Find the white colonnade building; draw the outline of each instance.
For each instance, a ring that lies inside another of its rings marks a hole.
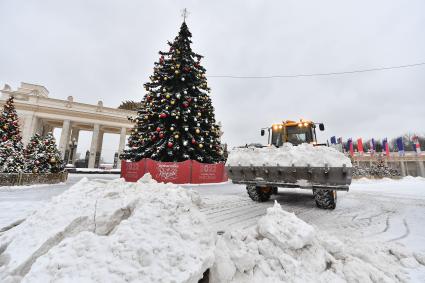
[[[120,135],[119,145],[117,149],[118,155],[124,150],[126,142],[126,135],[130,133],[133,123],[128,120],[129,116],[135,117],[137,113],[133,111],[104,107],[102,101],[99,101],[97,105],[93,105],[84,103],[74,102],[72,96],[69,96],[67,100],[56,99],[48,97],[49,92],[44,86],[26,83],[21,83],[21,86],[16,90],[12,90],[7,83],[1,91],[0,104],[2,106],[10,96],[14,97],[15,106],[19,116],[23,142],[26,146],[32,135],[36,133],[43,135],[53,131],[56,128],[62,128],[59,144],[59,148],[64,158],[69,152],[71,147],[70,140],[78,141],[80,130],[88,131],[92,131],[92,136],[88,166],[90,168],[94,168],[98,163],[101,155],[104,133],[112,133]],[[75,161],[77,148],[75,146],[73,154],[72,163]]]

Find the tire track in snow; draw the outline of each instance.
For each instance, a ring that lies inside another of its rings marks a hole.
[[[403,222],[405,229],[405,230],[404,234],[399,237],[395,238],[392,239],[387,242],[390,242],[400,240],[405,238],[409,236],[410,232],[410,231],[409,227],[405,218],[403,218]]]

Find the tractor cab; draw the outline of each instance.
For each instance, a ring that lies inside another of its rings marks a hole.
[[[265,134],[265,130],[268,130],[268,143],[276,146],[277,147],[281,146],[286,142],[290,143],[294,145],[298,145],[304,143],[317,144],[316,131],[316,125],[318,124],[311,121],[301,119],[299,122],[287,120],[279,124],[274,124],[270,127],[261,129],[261,135],[264,136]],[[324,125],[321,123],[319,123],[319,128],[322,132],[324,129]]]

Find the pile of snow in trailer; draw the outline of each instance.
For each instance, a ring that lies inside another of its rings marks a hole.
[[[67,282],[197,282],[213,263],[214,236],[207,227],[205,218],[198,210],[201,200],[196,192],[183,189],[171,184],[159,184],[150,179],[150,175],[146,175],[137,183],[127,183],[120,179],[111,181],[90,181],[84,179],[34,213],[18,226],[3,234],[0,239],[0,281],[47,282],[58,281]]]
[[[303,144],[296,146],[286,142],[284,145],[278,148],[273,146],[261,148],[250,147],[246,148],[238,148],[232,149],[227,160],[227,165],[234,166],[242,165],[243,166],[261,166],[266,165],[273,166],[277,165],[282,166],[303,166],[322,167],[326,165],[330,167],[341,167],[345,164],[348,168],[352,166],[350,159],[340,152],[333,148],[324,146],[314,146],[310,144]]]

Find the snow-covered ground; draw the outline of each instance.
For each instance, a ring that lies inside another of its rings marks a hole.
[[[338,272],[338,260],[327,243],[328,239],[323,233],[329,235],[330,241],[335,237],[336,252],[343,245],[343,258],[354,258],[374,262],[375,258],[368,258],[369,254],[389,255],[390,257],[381,260],[395,272],[398,267],[402,268],[400,280],[404,278],[411,282],[424,282],[425,274],[424,262],[418,263],[424,259],[425,247],[425,179],[409,177],[399,180],[367,180],[363,179],[354,181],[349,192],[338,193],[338,206],[334,211],[316,209],[311,192],[297,189],[281,189],[278,195],[272,197],[272,201],[261,203],[252,202],[247,196],[243,186],[228,183],[213,185],[186,185],[182,187],[198,191],[203,201],[200,211],[204,213],[209,227],[214,231],[224,235],[218,237],[218,243],[224,247],[229,245],[229,235],[245,235],[234,244],[239,248],[261,246],[258,242],[246,242],[246,235],[257,235],[258,239],[265,236],[253,231],[260,226],[258,220],[266,214],[267,209],[274,205],[273,200],[277,200],[285,211],[294,212],[297,217],[315,229],[312,238],[319,245],[313,246],[324,253],[329,253],[336,259],[334,268]],[[59,195],[80,179],[82,175],[72,175],[66,184],[20,188],[10,188],[0,187],[0,229],[28,216],[38,207],[43,207],[52,196]],[[118,177],[113,175],[86,175],[91,179],[113,179]],[[300,260],[299,255],[292,255],[291,260]],[[266,268],[264,263],[274,258],[270,257],[263,262],[262,268]],[[380,272],[388,272],[384,266]],[[353,248],[359,252],[353,255]],[[276,240],[273,244],[279,243],[279,238]],[[353,273],[353,277],[362,275]],[[388,278],[395,275],[387,274]],[[21,225],[9,231],[18,229]],[[4,235],[10,232],[0,232]],[[365,268],[364,272],[371,269]]]

